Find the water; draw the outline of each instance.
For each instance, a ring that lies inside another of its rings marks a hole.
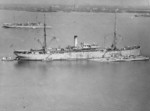
[[[150,79],[150,61],[112,63],[102,63],[90,61],[64,61],[42,62],[15,62],[0,62],[0,111],[72,111],[150,111],[150,87],[149,83]],[[48,42],[52,36],[56,36],[60,41],[53,41],[49,46],[57,47],[58,46],[64,46],[73,44],[73,38],[74,34],[78,35],[79,42],[84,41],[90,43],[96,42],[102,47],[108,47],[111,42],[112,38],[110,35],[113,31],[113,27],[114,15],[101,13],[99,14],[77,13],[58,13],[46,13],[46,19],[47,25],[51,25],[53,29],[47,30]],[[150,41],[149,37],[150,21],[148,18],[133,18],[133,14],[117,14],[118,33],[124,38],[119,40],[118,46],[121,47],[125,45],[131,45],[140,44],[142,48],[142,54],[149,56],[150,54],[149,47],[150,49],[149,41]],[[40,46],[34,39],[43,37],[43,30],[6,29],[0,28],[1,37],[0,48],[1,52],[0,57],[11,55],[14,49],[21,49],[40,48]],[[43,14],[41,13],[9,11],[0,11],[1,18],[0,19],[0,24],[7,22],[14,22],[16,21],[21,22],[34,21],[37,15],[38,17],[38,21],[43,21]],[[106,36],[106,39],[104,43],[104,36]]]

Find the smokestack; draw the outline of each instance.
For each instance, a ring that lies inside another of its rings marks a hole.
[[[77,35],[74,35],[74,47],[77,47],[78,42],[77,39]]]

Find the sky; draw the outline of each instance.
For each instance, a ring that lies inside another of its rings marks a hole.
[[[150,0],[0,0],[0,4],[8,4],[6,3],[13,4],[75,4],[73,3],[80,4],[84,4],[99,5],[112,5],[127,6],[148,6],[150,2]]]

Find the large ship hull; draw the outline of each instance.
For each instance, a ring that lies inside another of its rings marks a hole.
[[[136,49],[116,50],[110,50],[108,51],[104,50],[100,50],[88,51],[90,50],[84,51],[64,51],[58,52],[42,53],[43,54],[33,52],[31,53],[19,53],[15,51],[16,52],[14,52],[18,59],[21,60],[33,60],[40,61],[47,60],[45,61],[58,60],[78,60],[85,59],[102,58],[117,57],[121,56],[123,57],[136,56],[140,56],[140,48],[134,48]]]

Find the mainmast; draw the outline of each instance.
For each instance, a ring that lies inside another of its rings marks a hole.
[[[46,17],[45,19],[45,13],[44,16],[44,36],[43,49],[45,54],[47,46],[46,41],[46,25],[45,21]]]
[[[114,25],[114,29],[113,42],[111,48],[114,50],[118,49],[117,48],[116,44],[117,46],[117,19],[116,10],[115,12],[115,18]]]

